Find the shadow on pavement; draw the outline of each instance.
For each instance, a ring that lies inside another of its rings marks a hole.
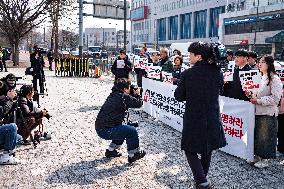
[[[66,166],[63,167],[50,174],[46,181],[49,184],[65,184],[69,185],[73,184],[80,185],[87,185],[96,183],[96,180],[109,178],[117,175],[131,168],[132,167],[128,164],[122,164],[117,166],[113,165],[112,164],[109,168],[105,168],[105,167],[109,167],[102,164],[105,164],[112,160],[108,158],[103,158],[91,161],[84,161]]]
[[[81,107],[79,108],[79,112],[96,111],[97,109],[97,111],[101,109],[101,106],[83,106],[85,107]]]

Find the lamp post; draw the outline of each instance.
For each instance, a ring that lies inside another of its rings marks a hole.
[[[256,22],[255,26],[254,39],[253,50],[255,51],[256,40],[256,36],[258,27],[259,15],[259,0],[257,0],[256,15]]]
[[[159,50],[158,46],[159,36],[159,29],[158,24],[158,20],[156,17],[156,50],[158,51]],[[157,16],[156,12],[154,15],[155,16]]]

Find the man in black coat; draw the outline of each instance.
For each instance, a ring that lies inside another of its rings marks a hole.
[[[233,76],[233,81],[226,82],[224,85],[224,91],[222,95],[228,97],[241,100],[248,101],[249,101],[249,99],[246,95],[242,87],[239,75],[240,70],[241,71],[247,71],[251,70],[251,68],[248,64],[248,60],[249,54],[246,50],[242,49],[239,49],[235,54],[235,63],[236,65]]]
[[[129,79],[129,74],[132,69],[132,67],[131,63],[126,55],[126,52],[123,50],[121,50],[119,56],[115,61],[111,68],[111,72],[115,75],[115,80],[117,80],[119,78],[125,78]]]
[[[212,48],[209,44],[200,42],[194,42],[189,46],[188,50],[190,53],[190,63],[195,66],[182,72],[180,80],[174,94],[177,101],[186,101],[185,113],[183,119],[183,127],[182,134],[181,149],[184,150],[193,174],[197,189],[206,188],[212,188],[206,177],[209,170],[212,152],[213,150],[224,147],[226,145],[226,141],[222,125],[220,118],[219,97],[220,92],[223,86],[223,79],[220,70],[215,63],[209,63],[207,60],[213,56]],[[199,153],[201,155],[201,159],[197,158]]]
[[[128,108],[139,108],[142,106],[143,102],[140,95],[140,90],[138,89],[134,91],[134,96],[129,96],[130,90],[130,82],[125,78],[118,78],[115,82],[112,93],[110,94],[101,108],[99,113],[96,119],[95,126],[98,136],[106,140],[112,140],[112,141],[105,153],[105,157],[118,157],[122,155],[117,150],[123,143],[126,138],[128,154],[128,158],[129,164],[133,162],[144,157],[146,153],[145,151],[139,149],[139,137],[136,128],[127,124],[123,124]]]

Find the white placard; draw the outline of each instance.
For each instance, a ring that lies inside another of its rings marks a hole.
[[[235,68],[235,61],[230,61],[228,65],[224,68],[222,68],[223,75],[224,77],[224,81],[233,81],[233,76]]]
[[[117,60],[117,68],[124,68],[125,64],[124,60]]]
[[[279,77],[284,85],[284,67],[275,67],[276,72]]]
[[[240,71],[239,74],[240,79],[243,91],[248,91],[254,93],[252,94],[256,94],[258,91],[260,87],[261,83],[261,72],[260,74],[259,70],[251,70],[249,71]]]

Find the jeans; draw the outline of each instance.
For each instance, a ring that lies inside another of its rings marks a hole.
[[[132,154],[138,151],[139,149],[139,137],[136,128],[128,125],[120,125],[109,128],[97,128],[96,131],[99,137],[106,140],[112,140],[110,147],[116,149],[120,147],[123,143],[126,138],[126,140],[128,153],[131,154]]]
[[[199,154],[188,151],[185,151],[185,152],[188,162],[193,174],[195,182],[197,186],[202,183],[206,183],[207,181],[207,177],[206,179],[209,169],[211,160],[212,152],[211,152],[207,154],[201,154],[201,158],[199,159],[198,155]]]
[[[6,151],[10,151],[14,150],[18,139],[17,134],[17,128],[16,124],[12,123],[11,124],[7,124],[0,126],[0,144],[4,145],[4,150]]]

